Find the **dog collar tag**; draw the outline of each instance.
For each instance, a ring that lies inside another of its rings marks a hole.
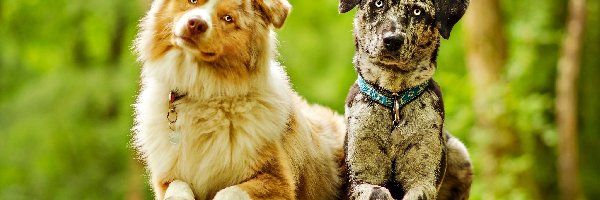
[[[398,98],[396,93],[392,96],[394,96],[393,107],[393,121],[394,127],[398,125],[400,121],[401,116],[400,111],[401,106]]]
[[[169,134],[169,141],[173,144],[179,144],[181,141],[181,134],[178,132],[173,132]]]

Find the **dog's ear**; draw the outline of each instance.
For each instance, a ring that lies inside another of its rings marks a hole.
[[[283,25],[291,9],[291,6],[287,0],[255,0],[256,5],[258,5],[258,7],[265,15],[267,19],[276,28],[281,28]]]
[[[469,0],[435,0],[436,14],[436,24],[439,31],[441,35],[444,39],[448,39],[451,31],[453,27],[461,18],[464,14],[469,4]]]
[[[338,11],[341,13],[345,13],[351,10],[359,4],[361,0],[340,0],[339,7],[338,6]]]

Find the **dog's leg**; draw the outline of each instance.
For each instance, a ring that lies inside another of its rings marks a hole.
[[[446,152],[444,151],[443,140],[441,130],[437,129],[429,129],[421,128],[422,132],[414,134],[410,137],[414,137],[413,142],[405,146],[394,148],[398,150],[397,155],[401,155],[402,159],[397,159],[396,172],[400,172],[395,175],[395,179],[400,183],[406,192],[403,199],[408,200],[436,199],[438,186],[440,186],[445,172],[445,158]],[[441,137],[430,137],[433,135],[438,135]]]
[[[247,200],[270,199],[277,199],[286,200],[295,199],[294,190],[292,186],[280,177],[274,174],[260,174],[252,179],[241,184],[228,187],[219,191],[214,198],[214,200]]]
[[[266,162],[258,166],[258,172],[248,180],[240,184],[228,187],[219,191],[214,198],[214,200],[257,200],[261,199],[288,200],[293,200],[296,198],[294,185],[292,181],[289,165],[281,158],[284,156],[277,153],[276,147],[264,149],[263,150],[259,160]]]
[[[469,194],[473,173],[470,159],[466,148],[463,143],[456,138],[452,137],[449,133],[445,133],[448,139],[447,143],[448,155],[448,160],[446,174],[438,195],[438,199],[443,200],[449,199],[456,200],[465,200],[469,198]]]
[[[435,192],[436,192],[435,188],[429,187],[416,187],[410,189],[403,198],[403,200],[423,200],[430,199],[431,196],[433,196],[433,199],[437,199],[434,197],[436,196]]]
[[[349,199],[364,200],[393,200],[393,198],[390,192],[387,188],[375,185],[367,184],[361,184],[354,187],[353,188],[352,194]]]
[[[214,200],[250,200],[252,199],[249,194],[245,191],[239,186],[238,185],[234,185],[226,188],[219,191],[214,198]]]
[[[350,176],[350,188],[349,195],[350,199],[364,200],[373,199],[394,199],[386,187],[380,187],[388,181],[391,174],[391,161],[386,152],[383,139],[376,137],[378,130],[374,128],[365,127],[371,124],[358,121],[353,121],[360,118],[350,118],[348,130],[349,130],[346,140],[346,163],[348,167],[348,171]]]
[[[166,190],[164,199],[167,200],[194,200],[194,195],[191,189],[188,184],[184,182],[179,180],[174,180],[176,181],[171,182]]]

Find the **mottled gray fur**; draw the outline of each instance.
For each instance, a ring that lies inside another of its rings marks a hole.
[[[471,162],[466,149],[462,143],[444,130],[444,110],[441,92],[437,84],[433,80],[421,95],[401,109],[401,118],[398,124],[394,127],[392,110],[373,101],[360,92],[356,84],[351,89],[346,102],[347,134],[345,144],[346,162],[349,179],[349,199],[468,199],[472,176]],[[356,48],[354,63],[357,73],[368,83],[375,86],[379,92],[388,95],[414,87],[431,80],[436,68],[436,58],[441,37],[448,39],[453,26],[463,15],[470,0],[341,0],[339,10],[344,13],[358,6],[354,22],[354,33]]]

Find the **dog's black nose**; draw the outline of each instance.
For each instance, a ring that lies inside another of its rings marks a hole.
[[[398,35],[392,35],[384,37],[383,40],[384,45],[385,49],[391,51],[395,51],[399,50],[404,41],[404,37],[400,34],[396,34]]]

